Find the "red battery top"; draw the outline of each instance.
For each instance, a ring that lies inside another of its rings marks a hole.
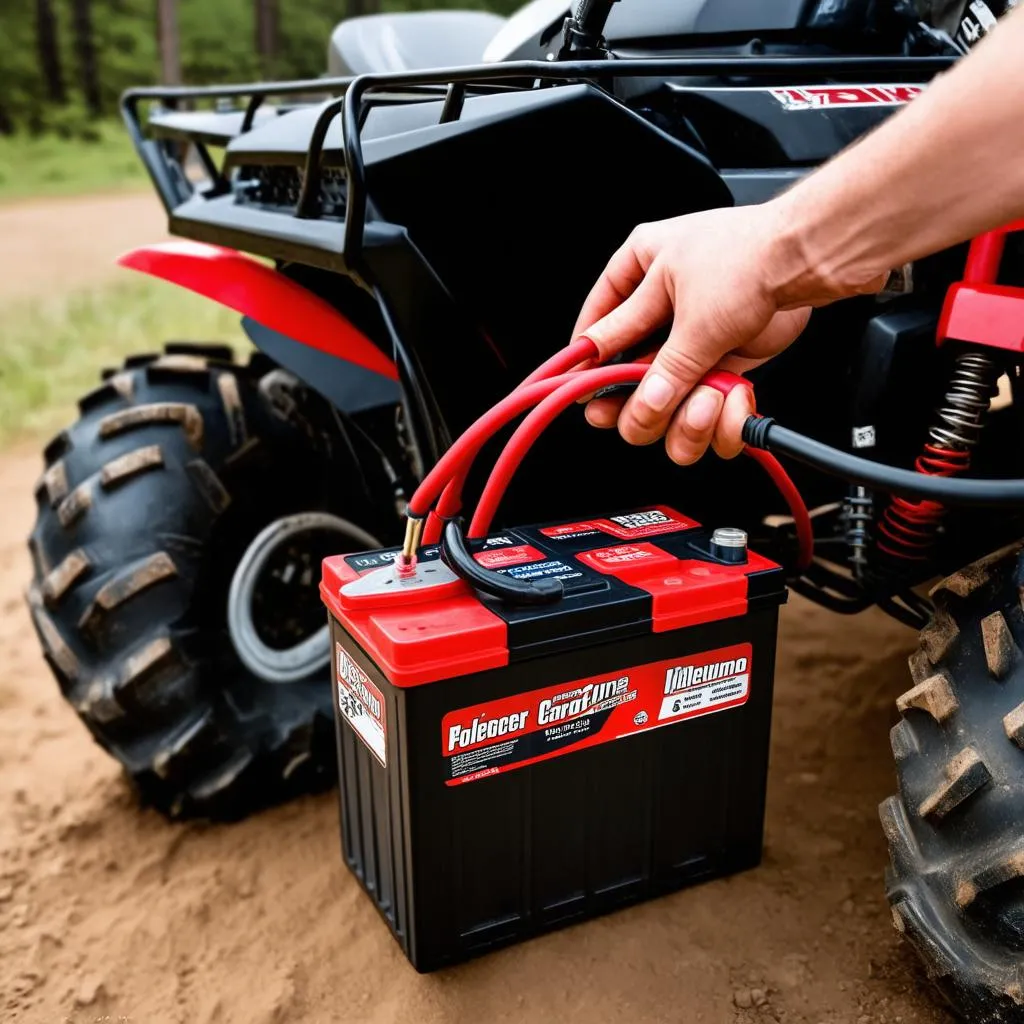
[[[560,650],[655,632],[663,632],[745,614],[752,602],[780,603],[786,595],[780,566],[748,549],[742,562],[730,562],[715,555],[709,529],[671,509],[661,505],[593,519],[515,528],[474,543],[474,557],[485,568],[523,580],[557,578],[563,583],[563,599],[547,606],[513,607],[479,594],[443,566],[436,546],[419,551],[420,584],[407,587],[392,573],[378,572],[392,563],[399,548],[325,558],[320,592],[328,609],[396,686],[409,687],[497,667]]]

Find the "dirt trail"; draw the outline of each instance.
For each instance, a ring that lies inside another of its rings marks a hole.
[[[135,807],[112,762],[94,745],[61,699],[37,649],[19,593],[30,572],[23,542],[33,514],[31,489],[40,465],[34,452],[20,451],[0,458],[0,610],[0,1014],[6,1020],[76,1024],[109,1021],[197,1024],[345,1021],[395,1024],[464,1021],[714,1024],[938,1024],[949,1019],[932,1001],[911,954],[897,941],[880,888],[885,854],[875,807],[893,786],[887,738],[895,695],[905,688],[910,633],[877,614],[846,621],[796,600],[785,612],[780,658],[765,861],[759,869],[596,920],[428,977],[414,973],[340,860],[334,795],[300,801],[235,826],[173,825]]]
[[[166,215],[154,192],[143,191],[115,194],[25,201],[0,206],[0,303],[10,299],[45,297],[101,283],[118,273],[115,260],[121,252],[138,245],[167,237]]]

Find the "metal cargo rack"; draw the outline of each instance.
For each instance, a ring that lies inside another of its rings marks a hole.
[[[372,106],[431,102],[439,104],[439,124],[460,119],[466,97],[510,90],[528,90],[584,81],[607,89],[615,80],[716,80],[716,87],[744,87],[751,83],[796,86],[807,84],[841,84],[868,74],[876,80],[926,82],[956,61],[950,57],[732,57],[724,58],[633,59],[550,62],[528,61],[351,77],[199,87],[150,87],[128,90],[120,100],[127,129],[172,219],[188,217],[191,237],[200,237],[203,219],[213,216],[200,208],[217,200],[233,205],[227,155],[219,167],[209,151],[211,146],[224,147],[250,132],[267,115],[268,98],[306,100],[274,108],[277,114],[322,103],[302,162],[301,186],[291,218],[304,222],[300,245],[294,227],[284,232],[281,212],[254,211],[248,227],[220,218],[216,226],[218,238],[233,229],[242,249],[247,235],[261,237],[263,254],[319,265],[337,271],[358,271],[367,224],[368,200],[361,131]],[[343,167],[347,190],[344,223],[323,218],[318,199],[326,170],[332,166],[325,153],[328,130],[341,116]],[[182,143],[192,143],[209,179],[209,187],[198,193],[188,178],[181,160]],[[180,106],[208,102],[237,105],[226,110],[181,111]],[[149,101],[161,107],[148,121],[148,138],[139,107]]]

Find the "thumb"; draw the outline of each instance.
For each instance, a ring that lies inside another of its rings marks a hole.
[[[649,371],[645,375],[636,391],[627,402],[619,419],[619,430],[625,440],[633,444],[647,444],[656,440],[666,432],[675,409],[705,373],[719,362],[717,353],[705,350],[705,346],[692,340],[692,333],[681,325],[678,317],[668,339],[658,352]]]
[[[655,275],[649,274],[629,297],[581,333],[597,345],[599,361],[603,361],[635,345],[646,338],[666,322],[672,314],[672,304],[663,284]]]

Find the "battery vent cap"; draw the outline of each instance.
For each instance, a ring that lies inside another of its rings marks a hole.
[[[747,534],[743,529],[725,527],[715,529],[711,539],[711,552],[715,557],[732,564],[742,563],[747,560]]]

